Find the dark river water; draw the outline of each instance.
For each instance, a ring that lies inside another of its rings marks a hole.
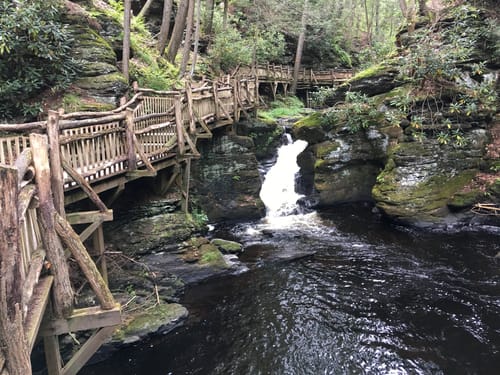
[[[450,234],[421,232],[394,226],[383,221],[366,206],[346,206],[318,214],[292,217],[288,221],[275,225],[252,223],[221,229],[222,233],[241,241],[247,247],[241,258],[251,270],[246,273],[214,280],[189,288],[181,302],[191,311],[187,323],[169,334],[120,351],[107,361],[86,368],[82,374],[143,374],[147,375],[186,374],[319,374],[500,374],[500,259],[494,257],[500,250],[500,235],[472,231]]]

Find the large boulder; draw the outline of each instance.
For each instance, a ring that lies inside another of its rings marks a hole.
[[[259,196],[261,185],[261,179],[258,168],[258,163],[254,153],[254,146],[252,138],[230,134],[228,135],[216,135],[213,139],[200,144],[200,150],[203,156],[193,165],[193,185],[192,194],[195,202],[199,204],[206,213],[209,219],[214,221],[229,220],[254,219],[263,217],[265,213],[265,207]]]
[[[460,200],[455,196],[472,182],[483,162],[484,149],[488,139],[486,131],[481,128],[467,133],[467,146],[460,147],[440,144],[436,140],[428,139],[424,142],[404,142],[397,145],[391,150],[389,159],[384,170],[377,178],[372,192],[378,207],[388,216],[398,221],[419,226],[454,223],[461,220],[461,216],[454,209],[463,208],[472,205],[474,199],[469,194],[467,202],[464,196]]]

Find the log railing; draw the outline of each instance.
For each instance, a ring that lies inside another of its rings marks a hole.
[[[346,81],[353,76],[354,72],[352,69],[334,69],[316,70],[303,68],[299,71],[298,80],[298,85],[301,86],[335,85]],[[268,64],[255,67],[255,73],[260,82],[278,82],[291,83],[293,79],[293,67],[280,65]]]
[[[258,104],[258,88],[256,79],[246,77],[226,83],[205,81],[201,86],[186,85],[185,89],[171,92],[138,89],[131,100],[115,110],[103,113],[83,112],[65,114],[51,111],[47,120],[25,124],[0,124],[0,206],[2,215],[0,245],[1,282],[0,295],[0,348],[0,374],[29,374],[29,355],[40,327],[45,308],[52,293],[53,320],[44,323],[42,329],[50,374],[74,373],[112,331],[113,326],[120,323],[120,312],[107,285],[105,267],[97,267],[83,243],[91,235],[102,238],[102,222],[112,219],[112,211],[108,209],[94,189],[98,183],[128,176],[153,176],[166,159],[174,158],[176,163],[183,160],[190,166],[190,158],[199,156],[196,146],[197,138],[210,138],[215,127],[231,124]],[[67,249],[95,294],[100,308],[91,307],[73,312],[73,296],[64,246]],[[60,360],[57,335],[70,331],[101,328],[101,334],[93,335],[86,346],[64,368]],[[65,195],[71,194],[79,188],[98,210],[65,215]],[[78,235],[73,228],[72,224],[89,225]]]

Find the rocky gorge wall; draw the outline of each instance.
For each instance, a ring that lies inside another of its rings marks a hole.
[[[500,221],[494,210],[479,215],[471,210],[477,203],[489,204],[497,208],[500,203],[500,118],[498,109],[499,67],[500,46],[485,42],[486,32],[483,26],[489,22],[498,23],[487,11],[465,6],[460,9],[451,10],[431,27],[425,21],[418,24],[419,30],[399,34],[400,47],[399,55],[358,74],[350,81],[336,89],[326,100],[332,107],[297,122],[294,127],[294,137],[308,141],[309,146],[299,159],[309,200],[313,206],[322,207],[361,200],[372,201],[383,214],[392,220],[421,227],[438,228],[477,224],[500,226]],[[480,29],[482,38],[470,37],[467,41],[469,50],[460,52],[468,58],[460,57],[441,42],[454,39],[459,29],[473,35]],[[450,73],[441,71],[446,66]]]

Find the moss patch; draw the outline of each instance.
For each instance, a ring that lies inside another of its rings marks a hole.
[[[179,304],[169,304],[161,303],[161,304],[143,311],[136,315],[127,318],[124,326],[115,333],[113,338],[118,341],[129,340],[134,341],[149,334],[154,333],[162,329],[162,328],[172,324],[183,318],[187,317],[188,313],[186,308]]]
[[[224,259],[223,254],[219,251],[218,247],[212,244],[206,244],[201,246],[200,246],[199,250],[201,255],[199,262],[200,265],[216,267],[221,268],[227,268],[228,266]]]

